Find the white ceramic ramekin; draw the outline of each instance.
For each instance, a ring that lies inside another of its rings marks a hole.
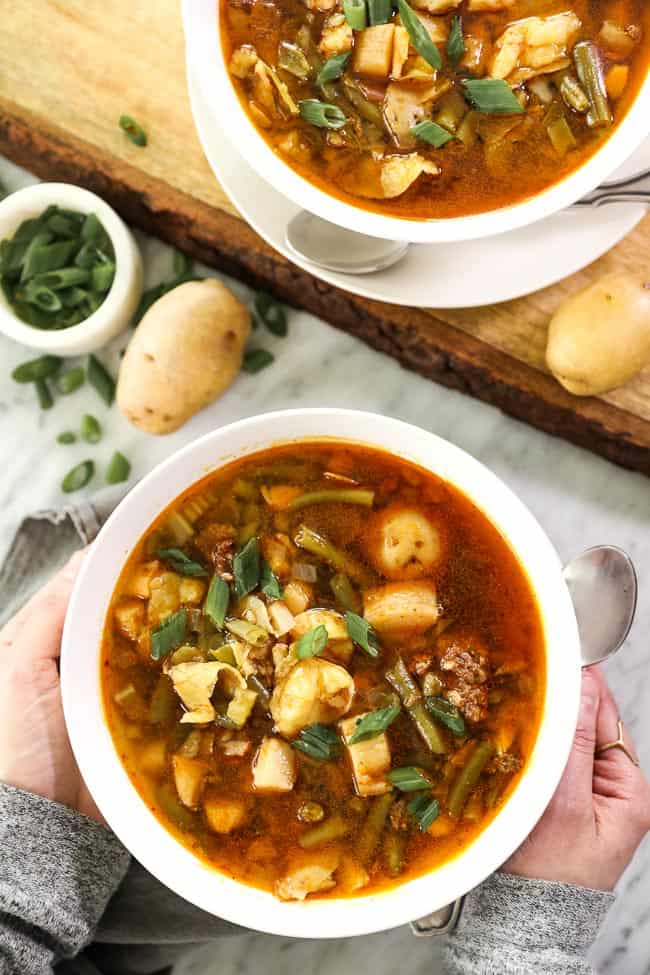
[[[251,166],[276,189],[302,208],[340,226],[380,238],[425,243],[469,240],[494,235],[529,225],[565,208],[606,180],[633,152],[650,133],[650,73],[625,119],[599,151],[581,167],[547,190],[521,203],[476,215],[436,220],[414,221],[390,217],[351,205],[326,193],[307,181],[281,159],[258,132],[243,108],[229,76],[219,35],[219,5],[217,0],[183,0],[183,17],[189,65],[200,86],[211,111],[215,126],[224,137],[228,138]]]
[[[211,913],[244,926],[271,933],[303,938],[331,938],[365,934],[394,927],[433,911],[464,894],[493,872],[520,844],[538,820],[556,788],[568,756],[577,717],[581,668],[577,625],[558,556],[538,523],[513,493],[485,467],[456,446],[418,428],[380,415],[336,409],[311,409],[268,413],[218,429],[184,448],[155,469],[132,490],[106,523],[83,565],[71,601],[64,629],[61,670],[65,714],[72,745],[82,774],[100,810],[121,841],[152,874],[184,898]],[[547,684],[543,719],[533,754],[514,793],[485,831],[460,855],[429,874],[382,893],[356,898],[282,903],[266,892],[240,884],[209,868],[176,841],[153,816],[132,785],[118,757],[103,714],[100,681],[100,641],[111,594],[131,549],[163,508],[195,481],[231,460],[277,443],[295,442],[297,452],[303,439],[330,438],[374,445],[418,463],[461,489],[499,529],[526,569],[542,615],[547,655]]]
[[[74,356],[88,353],[100,348],[130,325],[142,293],[142,260],[133,236],[122,220],[108,204],[95,194],[76,185],[57,183],[38,183],[11,194],[0,203],[0,240],[11,238],[22,221],[39,216],[50,204],[84,213],[95,213],[110,238],[115,252],[116,270],[114,281],[103,303],[88,319],[67,329],[52,331],[35,328],[18,319],[0,289],[0,330],[16,341],[42,352],[63,356]]]

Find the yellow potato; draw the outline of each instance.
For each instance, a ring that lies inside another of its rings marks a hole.
[[[177,287],[155,302],[140,323],[122,361],[117,388],[117,402],[121,411],[131,423],[149,433],[166,434],[178,429],[194,414],[221,395],[233,382],[241,367],[244,346],[250,331],[250,316],[247,308],[220,282],[210,279],[200,282],[188,282]]]
[[[621,386],[639,372],[650,360],[650,289],[648,283],[630,274],[622,272],[606,275],[583,290],[565,300],[557,310],[550,323],[546,356],[547,365],[559,382],[571,393],[582,396],[597,395]]]

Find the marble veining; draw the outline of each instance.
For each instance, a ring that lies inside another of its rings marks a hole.
[[[113,451],[118,448],[132,460],[134,481],[183,444],[218,425],[260,412],[295,406],[336,406],[364,409],[396,416],[452,440],[492,468],[528,504],[565,560],[591,545],[603,542],[617,543],[631,553],[639,572],[641,595],[636,624],[623,651],[606,667],[624,718],[634,733],[645,768],[650,769],[650,604],[647,579],[650,573],[650,481],[510,419],[493,408],[433,384],[402,369],[397,363],[307,314],[292,311],[289,337],[283,341],[257,330],[253,340],[276,353],[276,364],[256,376],[242,375],[224,397],[190,421],[184,428],[165,438],[148,437],[128,425],[116,409],[108,411],[88,386],[71,396],[59,398],[51,411],[40,412],[31,389],[11,382],[9,374],[16,364],[32,353],[0,336],[0,437],[3,471],[0,481],[0,558],[4,554],[20,521],[29,512],[69,501],[58,489],[64,472],[89,455],[97,460],[98,474],[88,490],[101,488],[103,471]],[[436,942],[414,939],[405,927],[379,935],[335,942],[303,942],[252,934],[203,948],[179,970],[185,975],[214,975],[218,972],[279,975],[290,967],[304,975],[406,971],[412,975],[435,972]],[[606,975],[650,975],[650,840],[646,842],[620,884],[620,894],[592,956],[595,964]],[[106,431],[100,445],[58,446],[55,436],[65,429],[76,429],[83,412],[95,413]],[[150,285],[171,273],[170,249],[140,235]],[[0,159],[0,179],[11,190],[31,182],[29,175]],[[116,371],[125,338],[114,341],[105,361]],[[243,297],[248,290],[236,282],[227,282]]]

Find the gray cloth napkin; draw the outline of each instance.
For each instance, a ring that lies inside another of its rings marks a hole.
[[[4,624],[69,558],[79,547],[90,543],[97,535],[102,525],[128,491],[121,485],[102,490],[92,499],[57,510],[46,510],[38,512],[24,520],[19,527],[0,571],[0,626]]]

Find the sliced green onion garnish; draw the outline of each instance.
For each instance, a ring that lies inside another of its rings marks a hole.
[[[41,409],[46,410],[50,409],[53,405],[54,401],[46,379],[37,379],[35,385],[37,396]]]
[[[126,115],[122,115],[119,120],[120,127],[126,134],[132,143],[139,147],[143,147],[147,145],[147,136],[143,128],[137,121],[130,116]]]
[[[439,815],[439,804],[437,800],[431,798],[430,794],[425,794],[420,796],[408,803],[407,808],[409,812],[416,820],[421,831],[426,832]]]
[[[62,445],[70,445],[76,442],[77,438],[74,432],[70,431],[64,431],[57,436],[57,442]]]
[[[431,788],[432,784],[431,780],[419,769],[413,766],[407,766],[393,769],[386,774],[386,778],[397,788],[403,792],[413,792]]]
[[[169,564],[172,569],[182,575],[193,577],[204,577],[208,575],[208,571],[200,564],[188,556],[180,548],[159,549],[156,556]]]
[[[405,28],[414,47],[430,66],[437,70],[442,67],[442,61],[439,50],[433,42],[426,27],[405,0],[397,0],[397,4],[402,23]]]
[[[183,608],[170,616],[157,627],[151,630],[150,638],[151,642],[150,656],[157,662],[174,650],[181,646],[185,639],[187,624],[187,611]]]
[[[321,654],[326,647],[328,642],[328,634],[327,629],[322,623],[304,633],[297,642],[296,649],[296,654],[299,659],[306,659]]]
[[[274,297],[265,291],[260,291],[256,293],[254,300],[254,310],[256,315],[268,329],[273,334],[280,337],[286,337],[288,330],[288,326],[287,315],[285,307],[276,301]]]
[[[31,280],[27,284],[22,293],[26,302],[43,311],[53,313],[60,311],[63,306],[61,299],[53,290],[39,283],[35,280]]]
[[[219,575],[215,574],[212,580],[204,603],[203,610],[215,626],[219,628],[223,627],[227,611],[230,598],[230,591],[229,587],[223,578]]]
[[[266,560],[262,560],[261,564],[260,583],[260,587],[263,593],[270,599],[282,599],[283,592],[277,577]]]
[[[243,370],[251,374],[256,374],[274,362],[274,356],[270,351],[263,349],[249,349],[244,356],[242,366]]]
[[[343,128],[346,123],[346,117],[344,113],[338,106],[315,99],[307,99],[299,102],[298,106],[301,117],[307,122],[317,127],[335,130]]]
[[[301,730],[298,737],[291,742],[292,747],[315,759],[324,761],[332,759],[340,751],[341,743],[339,737],[331,726],[318,723]]]
[[[120,451],[115,451],[112,456],[106,471],[105,479],[108,484],[115,484],[127,481],[130,475],[131,465],[128,459]]]
[[[93,460],[85,460],[76,466],[66,474],[62,481],[61,488],[64,493],[71,493],[85,487],[94,476],[95,466]]]
[[[80,430],[82,438],[87,442],[93,444],[97,443],[101,440],[102,434],[102,429],[98,420],[92,414],[84,414],[81,421]]]
[[[499,115],[523,114],[524,109],[516,97],[512,89],[505,80],[488,78],[483,79],[463,79],[462,83],[465,89],[466,96],[477,111],[488,114]]]
[[[316,78],[316,84],[323,85],[335,80],[341,77],[350,59],[351,52],[347,51],[333,56],[327,59],[320,70]]]
[[[425,120],[418,123],[410,129],[411,133],[421,140],[439,149],[454,138],[445,128],[430,120]]]
[[[368,21],[371,26],[379,25],[387,23],[392,19],[393,11],[391,0],[367,0],[368,16]]]
[[[40,274],[34,278],[34,284],[56,291],[79,285],[86,284],[90,281],[90,272],[86,269],[76,267],[63,267],[59,270],[49,272]]]
[[[383,733],[398,716],[401,711],[400,705],[391,705],[387,707],[367,713],[363,718],[357,720],[355,728],[348,740],[348,744],[355,744],[359,742],[371,739]]]
[[[381,649],[374,631],[370,624],[362,617],[353,612],[348,611],[345,616],[348,633],[353,642],[359,646],[370,656],[375,658],[380,655]]]
[[[447,43],[447,57],[452,68],[456,69],[463,57],[465,52],[465,47],[462,26],[462,21],[460,16],[454,16],[452,21]]]
[[[362,30],[367,26],[368,20],[367,8],[365,0],[343,0],[343,11],[347,22],[352,29],[358,31]]]
[[[83,367],[78,366],[70,369],[59,376],[57,382],[57,388],[62,395],[67,395],[75,391],[82,386],[85,380],[85,372]]]
[[[233,568],[235,588],[235,595],[239,600],[256,588],[259,582],[260,574],[260,559],[258,542],[256,537],[252,537],[236,554],[233,560]]]
[[[19,365],[12,371],[11,376],[13,380],[21,384],[35,382],[40,379],[45,379],[50,378],[58,373],[62,363],[62,359],[53,355],[45,355],[36,359],[27,361]]]
[[[463,716],[457,707],[451,704],[445,698],[428,696],[424,699],[428,710],[440,723],[451,730],[454,735],[461,737],[465,735],[466,729],[465,722]]]
[[[98,393],[107,405],[112,405],[115,395],[115,382],[102,364],[95,356],[91,354],[88,359],[87,371],[88,381]]]

